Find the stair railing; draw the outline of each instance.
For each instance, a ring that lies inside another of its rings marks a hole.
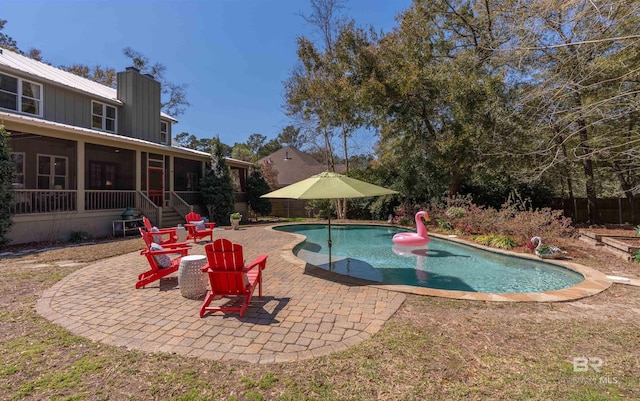
[[[136,207],[141,213],[152,221],[158,227],[162,227],[162,221],[161,208],[151,201],[152,200],[143,193],[137,190],[136,195]]]
[[[188,203],[184,200],[178,195],[172,191],[169,198],[169,206],[174,210],[184,219],[186,215],[193,211],[193,206]]]

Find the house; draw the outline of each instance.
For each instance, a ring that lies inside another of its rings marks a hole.
[[[268,164],[270,168],[277,172],[277,188],[281,188],[292,184],[328,170],[326,165],[318,161],[309,154],[288,146],[286,146],[259,160],[257,164],[262,165]],[[271,199],[272,205],[272,215],[282,217],[312,217],[313,211],[305,200]],[[344,171],[345,165],[336,165],[336,172],[340,173]]]
[[[117,90],[1,48],[0,53],[0,122],[10,134],[11,156],[16,168],[13,186],[15,202],[13,209],[15,222],[8,235],[14,244],[62,239],[73,232],[85,231],[97,237],[113,235],[116,228],[121,229],[125,224],[116,224],[125,210],[131,208],[147,216],[157,227],[182,222],[185,215],[199,203],[200,195],[198,185],[210,162],[210,154],[176,146],[171,142],[173,126],[179,121],[161,111],[161,88],[159,82],[131,67],[117,74]],[[247,171],[251,163],[233,159],[226,159],[236,183],[236,211],[247,210],[245,187]]]
[[[278,172],[277,177],[278,189],[310,177],[321,172],[327,171],[327,166],[317,160],[309,154],[288,146],[286,146],[257,161],[259,165],[269,164],[272,169]]]

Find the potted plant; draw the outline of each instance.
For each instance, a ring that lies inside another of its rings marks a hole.
[[[242,215],[238,212],[237,212],[230,214],[230,221],[233,229],[236,230],[239,228],[239,224],[241,219],[242,219]]]

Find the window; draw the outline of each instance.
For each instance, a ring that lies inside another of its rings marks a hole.
[[[37,187],[39,189],[67,189],[67,171],[68,161],[67,157],[48,155],[44,155],[38,154],[38,164]]]
[[[24,188],[24,173],[25,153],[21,152],[11,152],[11,161],[14,163],[15,171],[12,183],[14,188]]]
[[[161,143],[165,144],[167,143],[168,133],[168,123],[164,121],[161,121],[160,126],[160,139]]]
[[[96,101],[92,101],[92,127],[101,130],[111,132],[116,132],[116,108]]]
[[[0,108],[13,110],[38,116],[42,116],[42,85],[15,77],[0,73]]]
[[[89,178],[89,189],[94,190],[107,190],[112,189],[115,187],[117,172],[117,166],[115,163],[95,161],[90,161]]]
[[[187,182],[187,191],[197,191],[198,189],[198,175],[195,173],[191,172],[187,172],[186,174]]]

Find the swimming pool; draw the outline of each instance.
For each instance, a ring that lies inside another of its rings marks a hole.
[[[331,225],[332,246],[331,267],[328,262],[327,227],[322,224],[297,224],[274,227],[275,230],[305,235],[307,239],[293,249],[295,255],[308,263],[333,272],[385,284],[407,285],[437,289],[492,293],[533,293],[563,289],[582,283],[584,276],[572,270],[548,263],[492,252],[458,243],[432,237],[427,247],[409,248],[396,245],[391,240],[394,234],[408,230],[394,227],[363,225]]]

